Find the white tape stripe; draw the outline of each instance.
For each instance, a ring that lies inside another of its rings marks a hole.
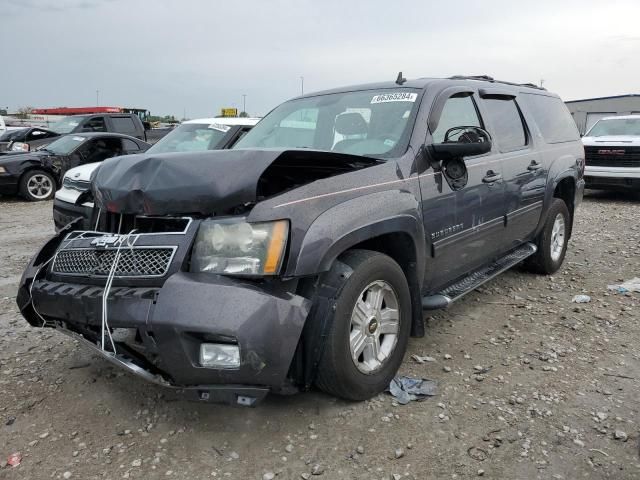
[[[327,193],[305,198],[284,203],[273,207],[274,209],[295,204],[341,194],[353,192],[383,186],[415,180],[432,176],[435,174],[431,173],[430,174],[426,174],[408,178],[406,179],[401,179],[375,184],[364,186],[356,187],[339,191]]]

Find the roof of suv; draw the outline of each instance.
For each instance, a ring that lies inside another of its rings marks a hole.
[[[523,89],[548,93],[545,89],[531,83],[526,83],[522,84],[497,80],[485,75],[481,76],[464,76],[458,75],[453,77],[443,78],[422,78],[407,80],[400,84],[395,81],[388,81],[348,86],[316,92],[301,96],[296,98],[301,98],[334,93],[342,93],[351,91],[400,88],[416,88],[423,89],[432,84],[445,82],[457,85],[462,85],[468,82],[472,82],[476,86],[482,85],[487,87],[494,86],[498,86],[519,91]]]

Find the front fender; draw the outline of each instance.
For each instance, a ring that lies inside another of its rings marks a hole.
[[[424,271],[425,253],[424,229],[419,211],[419,202],[412,193],[394,190],[374,193],[349,200],[333,207],[318,216],[307,231],[296,258],[294,276],[315,275],[329,270],[332,264],[340,254],[358,243],[389,233],[406,233],[412,238],[417,262],[416,271]]]

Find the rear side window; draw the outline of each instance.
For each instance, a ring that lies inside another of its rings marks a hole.
[[[533,94],[523,94],[522,96],[526,99],[526,103],[534,118],[546,142],[551,144],[579,140],[579,134],[575,123],[569,111],[564,103],[559,98]]]
[[[499,147],[501,152],[508,152],[520,149],[526,146],[527,142],[527,137],[520,112],[515,100],[511,99],[495,99],[491,98],[483,101],[487,114],[494,129],[497,138],[495,139]]]
[[[127,116],[128,117],[111,117],[111,121],[113,125],[115,131],[119,133],[125,133],[127,134],[136,133],[136,127],[134,122],[132,118]]]
[[[136,153],[140,151],[138,144],[133,141],[129,139],[122,139],[122,143],[124,151],[129,154]]]

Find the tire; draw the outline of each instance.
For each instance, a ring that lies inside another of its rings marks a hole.
[[[563,200],[555,198],[548,212],[544,228],[540,234],[536,243],[538,248],[537,252],[526,261],[525,265],[527,269],[535,273],[544,274],[552,274],[559,270],[566,254],[568,240],[571,229],[571,218],[567,206]],[[559,221],[562,225],[558,225]]]
[[[32,202],[39,201],[49,200],[54,197],[56,189],[56,184],[55,180],[51,174],[42,170],[30,170],[21,177],[19,188],[20,195],[27,200]]]
[[[315,384],[326,393],[349,400],[359,401],[371,398],[385,390],[401,365],[407,346],[411,323],[411,301],[407,280],[400,266],[391,258],[381,253],[365,250],[350,250],[339,259],[354,270],[337,299],[333,323],[325,342]],[[393,310],[397,310],[397,321],[394,334],[393,320],[395,316]],[[378,310],[371,305],[380,298]],[[374,354],[374,344],[378,346],[378,358]],[[356,316],[356,304],[362,307]],[[359,347],[352,348],[352,342]]]

